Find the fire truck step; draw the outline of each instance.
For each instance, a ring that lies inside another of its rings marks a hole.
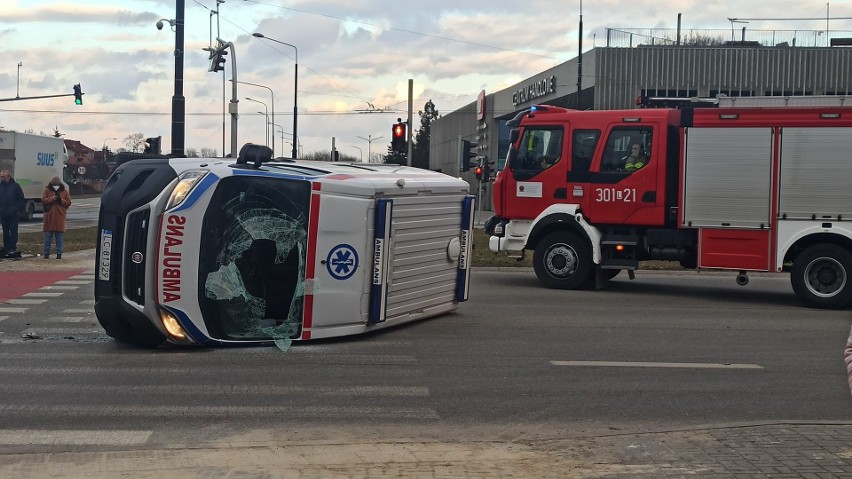
[[[609,245],[620,244],[626,246],[634,246],[638,244],[640,239],[638,235],[620,235],[608,234],[602,236],[601,244],[605,245]]]
[[[639,265],[639,261],[634,259],[624,259],[608,258],[602,260],[600,264],[601,269],[615,269],[634,270],[638,269]]]

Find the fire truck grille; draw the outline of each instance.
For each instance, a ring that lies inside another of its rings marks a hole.
[[[145,303],[145,272],[148,232],[150,225],[150,209],[144,209],[130,214],[127,219],[126,226],[125,247],[123,251],[124,293],[128,300],[132,301],[143,307]]]
[[[386,319],[402,316],[415,315],[430,309],[453,303],[457,274],[457,261],[451,261],[448,257],[448,245],[453,238],[458,238],[460,234],[463,196],[434,196],[425,201],[423,197],[413,198],[394,198],[393,202],[390,274],[388,289]]]

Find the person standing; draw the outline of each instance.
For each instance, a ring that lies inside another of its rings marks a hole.
[[[23,191],[20,185],[16,183],[12,177],[11,172],[7,169],[3,169],[0,173],[0,226],[2,226],[3,236],[3,249],[0,253],[0,257],[11,258],[18,258],[22,255],[17,251],[18,233],[18,223],[20,213],[23,209],[25,201]]]
[[[42,202],[44,210],[44,221],[43,225],[44,237],[44,258],[49,260],[51,246],[54,235],[56,239],[56,259],[62,259],[62,255],[64,247],[64,233],[66,226],[67,210],[71,203],[70,195],[58,177],[53,177],[45,189],[42,196]]]

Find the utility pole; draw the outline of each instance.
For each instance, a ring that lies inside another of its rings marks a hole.
[[[413,147],[412,143],[413,117],[413,79],[408,79],[408,117],[407,121],[408,125],[407,132],[407,166],[412,166],[412,161]]]
[[[184,47],[184,30],[185,8],[185,0],[176,0],[175,37],[175,48],[174,52],[175,62],[174,94],[172,98],[172,145],[171,154],[175,157],[184,157],[185,135],[185,98],[183,94]]]

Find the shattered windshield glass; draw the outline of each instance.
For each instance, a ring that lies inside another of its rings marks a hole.
[[[211,337],[228,340],[250,340],[267,339],[286,344],[301,333],[310,184],[301,180],[235,176],[221,180],[205,214],[200,250],[201,265],[199,273],[199,298],[205,323]]]

